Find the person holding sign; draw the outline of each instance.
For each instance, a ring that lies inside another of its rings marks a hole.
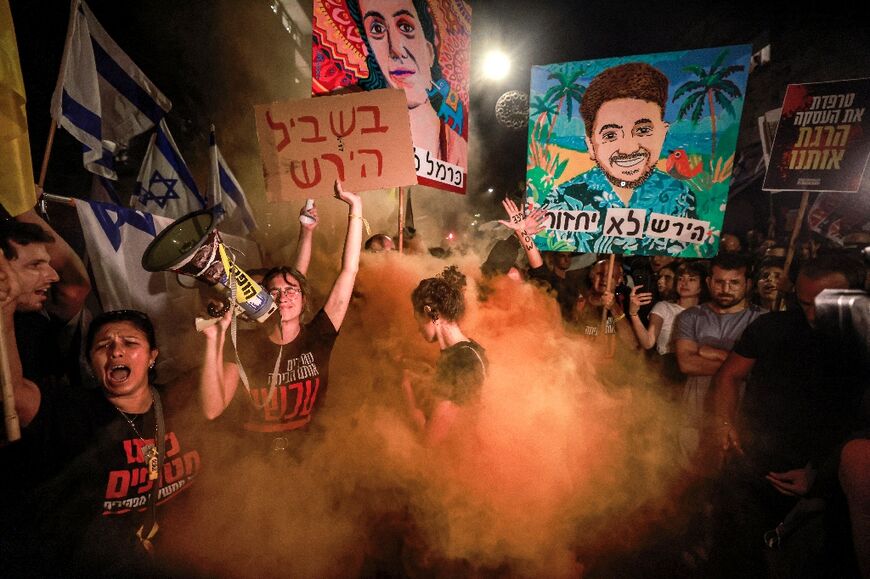
[[[631,236],[644,231],[645,221],[654,213],[683,218],[696,218],[695,195],[687,183],[656,168],[670,124],[663,120],[668,97],[668,78],[653,66],[640,62],[632,62],[605,69],[591,81],[581,101],[580,110],[585,127],[585,139],[590,156],[596,166],[561,185],[555,192],[558,198],[565,198],[571,209],[600,212],[599,229],[604,236],[582,235],[576,251],[605,253],[678,254],[688,245],[675,239],[651,237],[647,235]],[[636,232],[629,227],[611,227],[605,219],[608,209],[636,209]]]
[[[432,99],[439,96],[447,82],[443,77],[438,58],[438,41],[430,8],[426,0],[347,0],[348,12],[355,21],[368,50],[366,60],[369,70],[369,77],[364,86],[367,90],[392,87],[404,90],[407,99],[412,138],[415,147],[428,151],[440,160],[462,167],[467,167],[467,143],[462,134],[463,126],[452,126],[438,115]]]
[[[302,318],[308,307],[309,294],[306,277],[293,267],[275,267],[264,275],[263,284],[278,306],[277,314],[265,332],[255,332],[236,348],[225,348],[225,332],[231,325],[231,311],[217,324],[205,329],[206,346],[200,378],[200,393],[203,412],[208,419],[214,419],[223,414],[237,393],[239,381],[243,381],[246,391],[244,396],[247,418],[241,426],[260,450],[283,454],[295,447],[301,439],[291,437],[291,431],[307,428],[317,407],[323,400],[328,383],[329,360],[334,343],[345,316],[357,274],[362,241],[362,201],[358,195],[344,190],[340,183],[335,182],[335,197],[349,205],[348,224],[341,269],[324,306],[309,322],[302,324]]]

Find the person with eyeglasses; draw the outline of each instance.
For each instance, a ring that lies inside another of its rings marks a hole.
[[[322,405],[328,382],[330,356],[350,301],[359,265],[363,223],[361,197],[346,190],[336,181],[335,196],[349,206],[348,223],[341,268],[323,307],[305,324],[303,319],[310,307],[310,294],[306,277],[295,267],[282,266],[271,269],[263,276],[263,285],[278,306],[278,311],[264,324],[263,331],[247,332],[243,341],[237,342],[237,351],[227,341],[226,330],[231,324],[231,314],[227,313],[219,323],[204,330],[206,345],[199,385],[203,413],[210,421],[223,415],[234,399],[243,416],[241,426],[254,446],[265,452],[292,454],[302,440],[291,431],[306,429],[311,422],[315,410]]]

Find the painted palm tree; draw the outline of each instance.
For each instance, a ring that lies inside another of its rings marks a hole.
[[[544,126],[545,124],[549,127],[552,120],[557,113],[556,104],[551,102],[543,95],[535,96],[530,106],[530,116],[535,118],[535,125],[540,126]]]
[[[557,84],[547,90],[543,98],[552,103],[556,103],[555,112],[544,144],[549,142],[558,117],[564,106],[569,120],[573,117],[575,101],[578,108],[587,87],[577,84],[577,79],[585,74],[586,68],[582,67],[564,67],[549,74],[547,80],[556,80]]]
[[[672,99],[672,103],[687,95],[678,113],[678,120],[690,115],[692,122],[697,123],[701,118],[704,110],[705,100],[710,112],[712,145],[710,162],[711,168],[714,161],[716,148],[716,102],[726,112],[736,117],[736,113],[730,101],[742,97],[741,91],[737,85],[727,78],[733,74],[744,69],[744,65],[731,65],[722,67],[729,51],[725,50],[717,58],[709,70],[695,65],[684,67],[683,71],[693,73],[697,78],[686,82],[677,88]]]

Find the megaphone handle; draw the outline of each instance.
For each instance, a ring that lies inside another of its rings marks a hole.
[[[218,323],[221,321],[221,318],[205,318],[197,317],[195,321],[195,325],[196,331],[201,332],[205,329]]]

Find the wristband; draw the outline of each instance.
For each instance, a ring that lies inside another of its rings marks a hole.
[[[371,230],[368,222],[362,215],[350,213],[348,215],[348,219],[359,219],[363,222],[367,235],[371,235]]]

